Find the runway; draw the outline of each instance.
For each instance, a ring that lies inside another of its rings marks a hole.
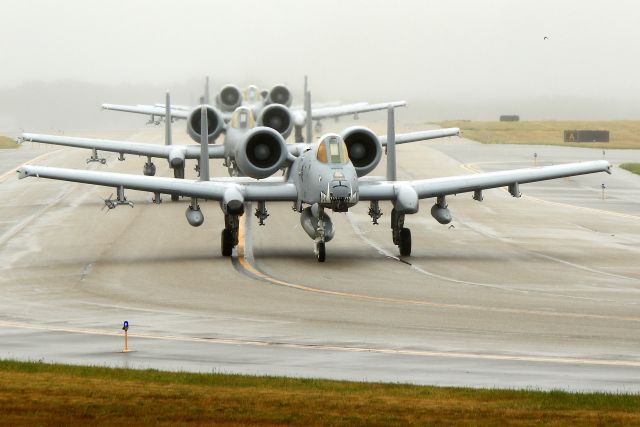
[[[337,237],[327,245],[327,263],[316,263],[311,244],[289,204],[271,203],[265,228],[249,215],[244,215],[241,244],[231,260],[220,255],[220,232],[224,222],[217,203],[204,203],[205,224],[192,229],[183,215],[188,202],[152,204],[149,193],[127,192],[136,208],[122,207],[108,213],[100,210],[112,189],[37,179],[17,180],[10,170],[32,158],[44,165],[105,170],[141,174],[144,158],[131,157],[120,163],[109,153],[107,166],[84,163],[90,152],[71,149],[43,149],[28,145],[17,151],[0,150],[0,191],[2,198],[0,232],[0,357],[76,363],[208,372],[213,371],[443,385],[640,392],[640,196],[640,177],[614,167],[614,175],[599,174],[521,186],[523,197],[517,200],[501,189],[487,191],[481,204],[467,194],[447,198],[454,217],[453,227],[439,225],[430,215],[431,200],[422,201],[420,213],[406,218],[414,239],[412,257],[400,258],[389,228],[390,205],[382,204],[384,215],[377,226],[372,225],[364,203],[346,214],[332,214]],[[533,166],[535,151],[537,165],[603,158],[602,150],[558,147],[482,145],[459,137],[433,142],[398,146],[399,179],[413,179]],[[606,150],[604,157],[614,164],[640,160],[640,150]],[[162,128],[147,128],[127,135],[133,140],[162,143]],[[121,323],[129,320],[133,353],[122,353]],[[170,176],[166,162],[157,160],[158,175]],[[189,143],[189,138],[176,128],[175,143]],[[212,174],[223,174],[221,164],[211,161]],[[372,175],[384,174],[384,160]]]

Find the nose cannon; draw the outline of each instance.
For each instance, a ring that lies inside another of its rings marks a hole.
[[[357,193],[353,191],[352,184],[345,180],[332,180],[327,185],[326,191],[321,192],[320,203],[336,212],[347,212],[348,208],[356,204],[358,200]]]

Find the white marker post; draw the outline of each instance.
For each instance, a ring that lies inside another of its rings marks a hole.
[[[124,347],[123,352],[125,353],[130,351],[128,347],[128,336],[129,322],[125,320],[122,328],[124,331]]]

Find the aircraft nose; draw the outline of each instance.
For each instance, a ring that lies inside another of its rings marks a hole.
[[[347,181],[335,180],[331,182],[330,188],[331,198],[336,199],[340,199],[349,198],[351,191]]]

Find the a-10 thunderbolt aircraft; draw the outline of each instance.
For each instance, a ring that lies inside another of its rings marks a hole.
[[[300,220],[304,230],[314,242],[314,251],[318,261],[325,262],[325,243],[334,238],[335,230],[330,218],[325,211],[344,212],[362,201],[370,202],[369,214],[376,225],[381,215],[379,201],[392,201],[391,224],[393,242],[399,247],[400,255],[407,256],[411,254],[411,232],[405,225],[405,215],[418,213],[420,199],[435,198],[436,202],[431,209],[432,216],[443,225],[452,220],[445,196],[472,191],[474,200],[482,201],[482,190],[507,186],[512,197],[520,197],[519,184],[598,172],[610,172],[610,164],[605,160],[457,176],[405,181],[395,180],[395,135],[393,109],[389,109],[387,144],[387,179],[366,179],[366,175],[374,169],[382,158],[382,145],[380,139],[368,129],[361,127],[348,128],[341,135],[332,133],[322,136],[317,143],[307,144],[298,156],[291,160],[285,177],[258,181],[245,178],[228,178],[224,180],[210,180],[208,169],[208,145],[204,131],[207,127],[207,108],[201,108],[202,133],[200,181],[26,165],[18,169],[19,178],[36,177],[115,187],[118,199],[110,202],[112,206],[128,203],[124,195],[125,189],[148,191],[158,194],[178,194],[193,199],[185,214],[191,226],[200,226],[205,221],[197,199],[218,200],[225,217],[225,226],[221,234],[221,251],[224,256],[230,256],[238,241],[239,217],[245,213],[245,202],[257,202],[256,215],[261,223],[267,218],[266,203],[278,201],[292,202],[295,210],[301,213]],[[248,161],[259,167],[261,159],[247,157]]]
[[[405,106],[405,101],[370,104],[363,102],[351,104],[310,108],[306,105],[302,108],[291,108],[293,96],[287,86],[283,84],[277,84],[269,90],[262,91],[255,85],[248,86],[243,93],[237,86],[230,84],[224,85],[215,98],[215,106],[209,102],[208,78],[205,87],[205,94],[201,99],[204,105],[210,105],[212,110],[209,119],[210,126],[214,129],[224,129],[224,122],[228,122],[236,108],[243,106],[250,108],[257,119],[265,114],[265,109],[277,104],[286,106],[289,110],[287,115],[271,112],[268,116],[275,127],[287,128],[291,126],[290,132],[295,129],[295,140],[299,142],[304,140],[302,130],[305,125],[310,126],[312,120],[316,120],[318,125],[319,120],[352,115],[357,116],[361,113],[383,110],[390,105],[397,106]],[[151,116],[149,123],[159,123],[155,117],[165,118],[167,112],[162,105],[125,105],[104,103],[102,109],[141,114]],[[174,106],[171,110],[172,119],[186,119],[189,123],[193,116],[197,117],[200,106],[195,107],[183,106]],[[305,97],[308,91],[307,80],[305,76]]]
[[[208,151],[209,158],[222,159],[231,176],[246,176],[259,179],[266,178],[284,167],[293,160],[290,156],[296,156],[305,144],[286,144],[285,140],[291,131],[292,125],[287,107],[281,104],[271,104],[262,109],[256,121],[253,111],[249,107],[243,106],[237,107],[229,121],[224,127],[225,135],[223,145],[210,145]],[[200,147],[196,145],[173,145],[171,127],[172,109],[170,105],[170,96],[167,92],[165,108],[165,145],[126,141],[121,141],[26,133],[22,135],[21,140],[91,149],[93,153],[87,162],[96,161],[107,162],[98,157],[98,150],[119,153],[119,159],[124,161],[124,154],[130,154],[148,157],[143,169],[143,175],[154,176],[157,169],[151,158],[165,158],[173,170],[175,178],[184,178],[186,159],[198,159],[197,171],[200,167]],[[457,135],[459,131],[458,127],[405,135],[405,142]],[[205,106],[207,113],[206,142],[211,143],[222,131],[221,124],[210,107]],[[188,123],[188,131],[193,140],[202,141],[200,117],[200,109],[195,109],[197,114],[191,113]],[[171,194],[172,201],[178,200],[179,194]],[[253,162],[247,161],[247,156],[255,156]],[[258,163],[263,164],[259,169],[252,166]],[[307,94],[307,104],[310,104],[310,94]],[[391,103],[387,105],[397,105],[400,103]]]

